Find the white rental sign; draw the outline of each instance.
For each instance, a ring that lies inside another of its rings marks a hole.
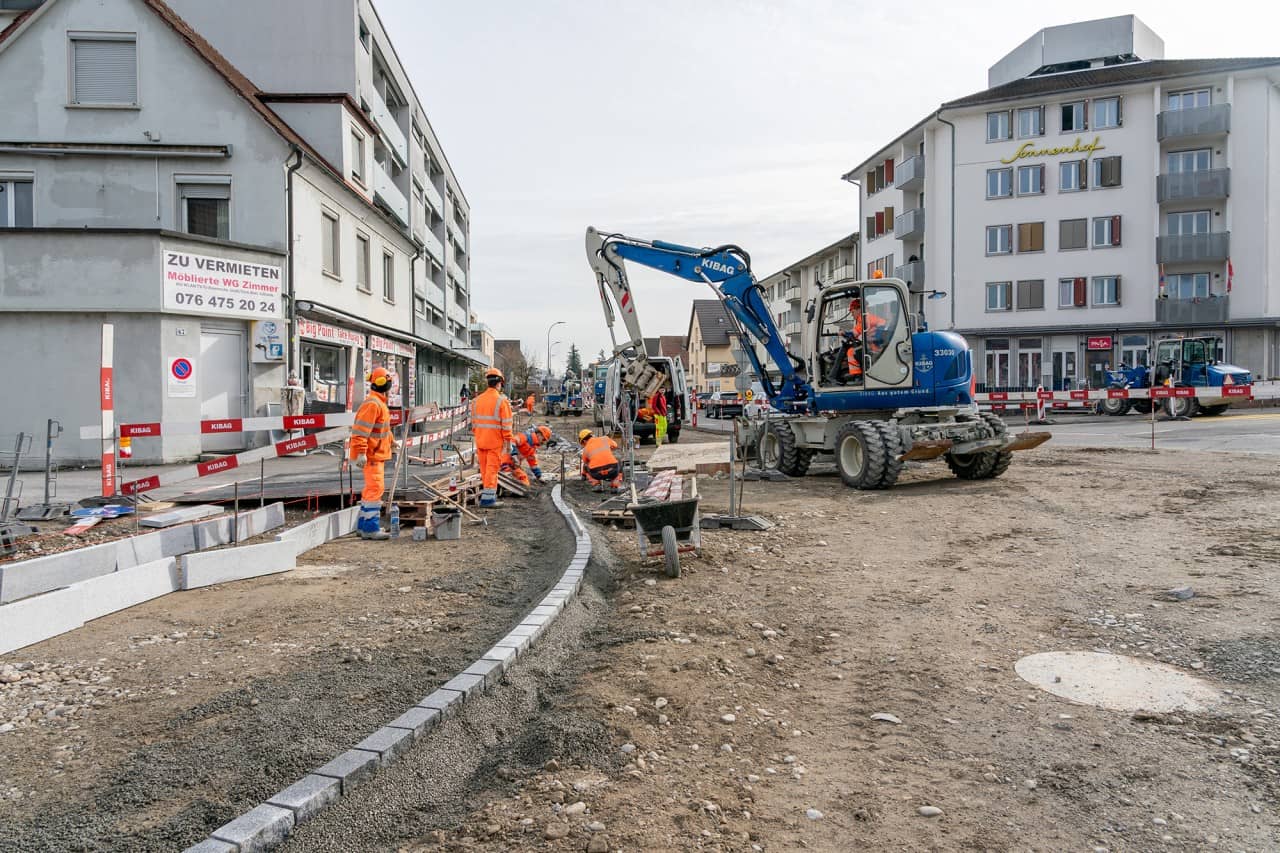
[[[162,267],[164,309],[184,313],[234,317],[251,319],[278,318],[282,317],[282,267],[166,250]]]

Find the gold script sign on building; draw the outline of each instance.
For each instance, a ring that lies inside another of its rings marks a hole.
[[[1105,146],[1101,144],[1100,137],[1095,136],[1094,141],[1087,143],[1083,142],[1082,137],[1077,137],[1073,145],[1039,148],[1035,148],[1035,143],[1027,142],[1020,146],[1014,154],[1007,158],[1003,158],[999,161],[1004,164],[1010,164],[1023,159],[1057,156],[1072,154],[1084,154],[1086,158],[1099,150],[1104,150]]]

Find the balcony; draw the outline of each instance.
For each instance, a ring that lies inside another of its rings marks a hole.
[[[856,265],[846,264],[834,269],[829,282],[831,284],[848,281],[853,281],[858,279],[858,271]]]
[[[1163,174],[1159,175],[1157,181],[1157,203],[1180,201],[1196,201],[1219,200],[1227,198],[1230,193],[1230,169],[1213,169],[1203,171]]]
[[[467,312],[455,303],[448,305],[447,313],[447,317],[451,320],[460,325],[465,332],[469,325],[469,318]]]
[[[1157,237],[1157,263],[1173,263],[1215,261],[1225,261],[1229,255],[1230,243],[1230,232],[1187,235],[1163,236]]]
[[[408,142],[403,132],[398,125],[382,98],[374,88],[370,87],[367,91],[367,96],[366,100],[370,108],[370,116],[378,127],[389,149],[402,167],[408,167]]]
[[[465,253],[467,249],[466,240],[466,236],[461,225],[459,225],[454,219],[450,218],[447,220],[448,232],[453,239],[460,250]]]
[[[445,210],[443,196],[428,177],[424,187],[424,194],[429,205],[437,215],[443,218]]]
[[[443,265],[445,260],[445,253],[443,244],[430,229],[425,229],[422,238],[427,254],[438,264]]]
[[[923,208],[916,208],[906,211],[895,218],[894,225],[894,237],[899,240],[918,240],[923,237],[925,228],[925,212]]]
[[[925,162],[923,157],[916,155],[898,164],[895,174],[895,188],[903,191],[918,192],[924,188]]]
[[[908,283],[910,291],[915,292],[923,291],[925,287],[925,270],[923,261],[913,261],[894,268],[894,277]]]
[[[801,298],[801,289],[799,283],[795,283],[783,289],[779,297],[789,303],[794,302],[799,302]]]
[[[1230,129],[1230,104],[1217,104],[1208,106],[1184,110],[1175,110],[1160,112],[1157,118],[1157,137],[1159,141],[1197,137],[1213,137],[1226,135]]]
[[[1196,299],[1188,299],[1156,298],[1156,319],[1157,323],[1184,326],[1221,324],[1227,322],[1229,315],[1229,295]]]
[[[784,325],[782,330],[783,334],[789,337],[801,334],[801,324],[798,320],[789,322]]]
[[[410,225],[408,199],[396,186],[393,179],[381,165],[375,164],[372,173],[372,182],[375,201],[380,203],[406,227]]]
[[[449,277],[454,281],[465,288],[467,281],[466,275],[462,267],[454,260],[450,258],[446,267]]]

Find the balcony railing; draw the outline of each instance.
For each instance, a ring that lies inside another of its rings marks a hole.
[[[466,236],[462,227],[453,218],[447,219],[448,232],[461,251],[465,253],[467,249],[466,240]]]
[[[913,261],[894,268],[894,277],[908,283],[910,291],[920,291],[924,289],[925,279],[925,269],[923,261]]]
[[[895,188],[900,190],[913,192],[921,190],[924,186],[925,168],[924,157],[916,155],[898,164],[895,174]]]
[[[1229,319],[1229,296],[1219,296],[1194,299],[1179,299],[1165,298],[1156,300],[1156,322],[1174,325],[1224,324]]]
[[[459,284],[465,287],[467,282],[466,275],[461,266],[454,260],[449,259],[447,266],[447,270],[450,277]]]
[[[923,208],[915,208],[906,211],[895,218],[894,227],[894,237],[899,240],[911,240],[918,239],[924,234],[925,224],[925,212]]]
[[[1206,234],[1161,236],[1157,238],[1157,263],[1171,263],[1213,261],[1225,261],[1230,253],[1230,231]]]
[[[1208,106],[1182,110],[1172,110],[1159,113],[1157,123],[1157,138],[1161,141],[1180,138],[1222,136],[1230,131],[1230,104],[1217,104]]]
[[[430,229],[425,229],[422,239],[428,255],[434,259],[437,264],[443,265],[445,261],[445,253],[443,243],[434,234]]]
[[[1191,172],[1160,174],[1157,180],[1157,203],[1173,201],[1217,200],[1227,198],[1230,193],[1230,169],[1223,168]]]
[[[834,284],[839,282],[857,280],[858,276],[858,270],[856,266],[851,264],[846,264],[834,269],[828,283]]]
[[[798,321],[792,321],[784,324],[782,331],[785,335],[790,336],[801,334],[801,323]]]
[[[404,133],[397,124],[389,109],[375,88],[370,87],[367,91],[367,101],[370,107],[370,113],[374,122],[378,127],[388,147],[402,167],[406,167],[408,163],[408,143]]]
[[[443,218],[445,210],[443,197],[428,177],[424,187],[424,194],[430,207],[435,211],[437,215]]]
[[[405,226],[409,226],[409,203],[406,197],[395,184],[392,178],[381,165],[375,164],[373,170],[373,188],[375,200],[379,202]]]

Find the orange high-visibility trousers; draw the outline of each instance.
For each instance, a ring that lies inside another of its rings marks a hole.
[[[381,502],[384,491],[384,462],[380,461],[376,462],[368,461],[363,469],[364,486],[361,495],[362,501],[368,503],[376,503]]]
[[[482,488],[491,494],[496,492],[501,461],[501,449],[490,449],[476,448],[476,457],[482,480]]]

